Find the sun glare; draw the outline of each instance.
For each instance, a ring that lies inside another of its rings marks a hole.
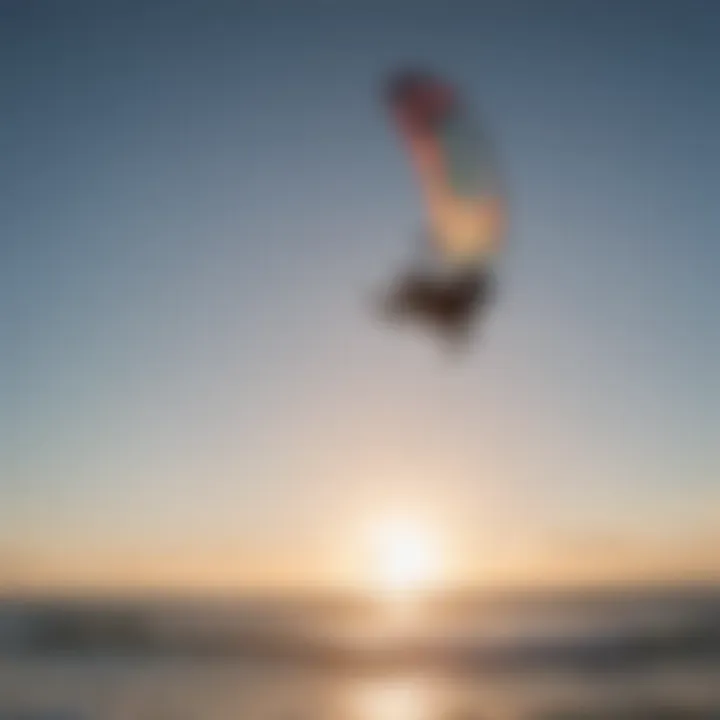
[[[374,581],[378,591],[386,595],[398,596],[415,595],[427,590],[439,580],[441,565],[438,545],[427,531],[419,525],[407,519],[393,518],[376,524],[372,530],[371,538],[373,549],[373,567]]]

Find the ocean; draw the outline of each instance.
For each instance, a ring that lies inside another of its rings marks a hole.
[[[0,720],[436,720],[503,720],[567,718],[640,719],[687,718],[720,719],[720,590],[656,590],[647,591],[513,594],[491,597],[466,596],[392,605],[343,598],[293,597],[213,599],[83,599],[47,600],[8,598],[0,604]]]

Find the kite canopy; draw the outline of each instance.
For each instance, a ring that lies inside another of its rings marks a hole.
[[[397,128],[407,147],[423,194],[428,225],[436,249],[450,264],[482,262],[498,250],[506,226],[505,205],[496,164],[489,141],[454,87],[429,72],[410,70],[394,74],[388,79],[385,89],[385,98]]]

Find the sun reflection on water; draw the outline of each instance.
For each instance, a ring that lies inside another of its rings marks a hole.
[[[406,677],[371,681],[357,685],[351,699],[351,711],[348,716],[354,720],[429,720],[433,715],[434,706],[430,684],[419,678],[407,678]]]

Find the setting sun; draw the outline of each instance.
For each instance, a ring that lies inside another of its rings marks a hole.
[[[441,560],[438,544],[428,531],[408,519],[392,518],[379,523],[372,528],[371,537],[373,556],[373,579],[378,590],[385,594],[394,595],[414,594],[427,589],[438,582],[441,570]]]

